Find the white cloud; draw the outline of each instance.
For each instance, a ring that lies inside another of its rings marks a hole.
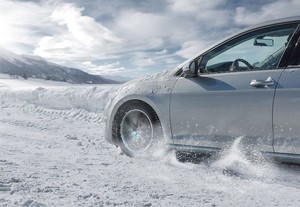
[[[19,53],[24,51],[24,47],[34,47],[37,43],[39,39],[44,31],[39,30],[41,27],[48,28],[51,26],[47,23],[47,15],[51,14],[48,7],[43,5],[37,4],[30,2],[19,2],[4,0],[0,1],[1,14],[0,12],[0,25],[1,29],[0,36],[0,45],[5,48],[14,52]]]
[[[165,55],[169,52],[167,51],[169,50],[165,49],[163,50],[162,50],[158,52],[154,53],[157,55]]]
[[[168,0],[169,4],[170,3],[169,7],[172,12],[176,15],[185,16],[187,17],[196,19],[198,24],[204,25],[206,27],[222,27],[229,23],[231,19],[231,14],[233,14],[229,10],[224,8],[224,4],[225,6],[227,4],[227,0],[216,0],[212,1],[202,0],[191,0],[187,1],[179,0]]]
[[[132,54],[135,56],[131,59],[131,63],[136,66],[141,67],[153,65],[155,65],[156,62],[150,57],[150,54],[146,53],[139,52]]]
[[[210,29],[214,28],[213,29],[219,28],[220,29],[224,27],[227,28],[231,23],[232,25],[232,12],[228,10],[214,9],[216,10],[207,10],[201,11],[196,15],[197,21],[198,22],[200,23],[201,21],[201,25],[205,25],[203,26]]]
[[[185,58],[189,58],[197,54],[209,46],[213,42],[222,38],[222,34],[221,31],[224,31],[224,28],[233,27],[235,26],[231,23],[234,16],[230,10],[224,7],[229,2],[226,0],[214,0],[216,1],[196,0],[184,1],[178,0],[168,0],[169,4],[169,9],[171,13],[175,16],[179,16],[182,18],[188,19],[193,25],[189,27],[193,30],[187,31],[181,40],[176,43],[181,47],[175,54],[181,57]]]
[[[194,28],[192,22],[188,19],[177,16],[171,13],[163,13],[159,14],[153,13],[145,13],[133,10],[127,10],[120,13],[116,18],[114,26],[115,30],[124,40],[124,44],[125,48],[128,44],[132,49],[141,50],[147,50],[152,49],[165,48],[167,42],[173,42],[176,44],[180,42],[194,34],[193,32]]]
[[[121,14],[118,19],[118,24],[117,26],[119,30],[128,37],[132,37],[128,35],[132,35],[133,38],[137,38],[146,40],[150,38],[152,39],[154,38],[161,37],[164,35],[157,35],[163,33],[161,32],[165,30],[169,20],[167,16],[157,15],[158,14],[145,13],[134,11],[126,11]]]
[[[298,0],[278,0],[264,5],[259,9],[255,11],[250,11],[245,7],[240,7],[236,8],[235,22],[239,24],[244,24],[249,25],[258,23],[263,21],[275,19],[279,18],[292,16],[299,15],[300,1]]]
[[[173,11],[192,16],[203,11],[212,10],[217,9],[215,8],[226,3],[226,0],[216,0],[212,1],[202,0],[191,0],[187,1],[179,0],[166,0],[170,3],[170,7]]]
[[[178,60],[174,59],[176,58],[169,57],[171,58],[166,58],[165,61],[166,64],[172,64],[170,65],[177,64],[178,64]]]
[[[113,32],[103,26],[98,22],[96,22],[92,17],[82,15],[83,8],[79,8],[72,4],[65,4],[55,9],[51,16],[51,19],[59,24],[67,27],[67,30],[72,37],[81,43],[85,46],[89,47],[93,47],[94,45],[101,46],[108,42],[120,42],[121,40],[114,35]]]
[[[103,65],[98,65],[94,63],[91,61],[85,61],[78,65],[81,67],[86,69],[85,70],[85,71],[91,74],[100,75],[114,74],[119,73],[125,70],[125,68],[119,65],[121,64],[118,61],[116,62]]]
[[[196,55],[203,50],[208,46],[208,42],[207,41],[203,41],[197,40],[199,41],[187,41],[183,43],[180,50],[176,52],[176,54],[184,58],[191,58],[191,57]]]
[[[82,8],[79,8],[72,4],[64,4],[55,9],[51,16],[51,21],[56,24],[56,26],[60,28],[57,32],[42,38],[34,52],[35,54],[51,59],[67,58],[68,60],[77,59],[80,57],[85,58],[91,56],[97,58],[97,56],[106,55],[122,41],[114,33],[90,17],[82,15]]]
[[[169,33],[166,29],[170,18],[154,14],[137,12],[138,11],[126,11],[120,13],[116,20],[115,28],[120,35],[121,35],[124,40],[124,47],[126,48],[130,47],[132,51],[133,50],[142,50],[162,47],[164,44],[164,39]]]

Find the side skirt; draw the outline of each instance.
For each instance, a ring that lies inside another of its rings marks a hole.
[[[186,153],[195,153],[207,155],[213,155],[217,154],[222,150],[219,148],[206,147],[196,146],[180,145],[172,144],[167,144],[167,148],[171,150],[173,150]],[[262,152],[263,156],[267,157],[266,158],[280,162],[287,163],[299,164],[300,166],[300,154],[277,153],[275,153],[277,152]]]
[[[193,146],[183,145],[169,144],[167,145],[168,149],[173,150],[184,152],[191,153],[208,154],[215,154],[221,151],[221,149],[217,148],[207,147],[203,147]]]
[[[270,158],[276,161],[286,163],[300,164],[300,155],[298,154],[279,153],[273,152],[262,152],[264,156],[267,156],[265,157]]]

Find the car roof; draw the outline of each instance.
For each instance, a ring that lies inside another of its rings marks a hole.
[[[240,30],[237,32],[231,35],[230,35],[214,44],[209,46],[209,47],[204,50],[203,50],[195,56],[192,57],[182,63],[178,66],[176,67],[179,69],[186,65],[189,62],[196,58],[202,54],[206,51],[210,50],[210,49],[215,47],[228,39],[230,39],[234,37],[247,31],[250,31],[254,29],[266,26],[280,24],[291,22],[300,22],[300,14],[299,16],[295,16],[282,18],[266,21],[256,24],[253,25]]]

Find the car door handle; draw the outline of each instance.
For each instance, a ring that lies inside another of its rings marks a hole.
[[[251,81],[250,86],[255,87],[265,87],[270,86],[276,83],[275,82],[271,77],[269,77],[265,80],[253,80]]]

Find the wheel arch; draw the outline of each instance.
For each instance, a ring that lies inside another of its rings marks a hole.
[[[162,130],[163,136],[166,143],[173,143],[170,133],[169,116],[169,110],[163,112],[152,99],[145,96],[140,96],[134,95],[132,96],[128,96],[123,98],[116,103],[114,109],[112,110],[110,124],[111,137],[111,141],[117,146],[118,146],[118,141],[115,133],[114,132],[114,122],[117,115],[119,111],[120,110],[125,106],[129,104],[138,103],[143,104],[147,106],[152,109],[155,114],[154,114],[157,118],[160,123]]]

